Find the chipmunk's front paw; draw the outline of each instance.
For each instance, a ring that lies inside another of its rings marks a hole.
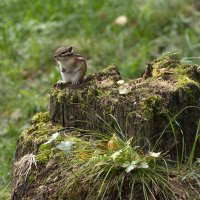
[[[74,81],[73,80],[72,85],[77,85],[81,83],[78,81]]]
[[[62,85],[68,83],[62,80],[59,80],[57,83],[57,85]]]

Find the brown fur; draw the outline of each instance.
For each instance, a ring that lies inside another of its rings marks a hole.
[[[82,82],[83,79],[86,72],[87,66],[85,59],[80,55],[78,54],[74,54],[73,51],[72,47],[59,47],[55,52],[54,56],[57,61],[61,61],[66,63],[67,67],[67,68],[64,69],[63,67],[61,70],[61,72],[68,74],[72,74],[72,77],[75,73],[78,74],[78,82]]]

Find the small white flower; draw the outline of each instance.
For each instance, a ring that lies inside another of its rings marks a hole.
[[[200,158],[196,158],[197,163],[200,164]]]
[[[128,22],[128,20],[127,16],[123,15],[122,15],[118,17],[117,17],[114,22],[118,25],[123,26]]]
[[[118,81],[117,82],[118,85],[122,85],[126,82],[124,80],[120,80]]]
[[[156,153],[154,152],[149,152],[149,154],[151,157],[155,157],[156,158],[160,156],[161,152]]]

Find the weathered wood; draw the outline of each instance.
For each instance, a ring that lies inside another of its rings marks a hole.
[[[199,74],[199,70],[197,66],[184,65],[177,60],[167,57],[148,64],[147,69],[142,78],[128,82],[120,86],[117,83],[121,78],[117,68],[113,66],[98,74],[92,75],[83,83],[77,86],[67,85],[55,85],[50,94],[50,115],[52,121],[60,123],[66,127],[70,126],[85,129],[104,130],[109,127],[105,123],[109,123],[113,128],[116,124],[110,115],[114,116],[122,131],[128,137],[140,138],[145,137],[155,142],[161,134],[163,134],[161,146],[173,149],[177,143],[181,143],[183,135],[187,146],[186,150],[190,152],[194,140],[195,132],[197,128],[197,122],[200,117],[200,110],[196,107],[200,106]],[[176,130],[176,142],[172,142],[173,135],[171,125],[168,125],[171,119]],[[186,109],[174,119],[172,118],[183,109]],[[103,119],[101,121],[99,117]]]

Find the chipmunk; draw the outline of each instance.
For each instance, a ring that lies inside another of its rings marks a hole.
[[[78,54],[74,54],[73,51],[73,47],[59,47],[55,52],[54,57],[55,59],[58,63],[60,68],[60,72],[62,77],[62,81],[58,81],[58,84],[63,83],[67,83],[71,82],[73,86],[74,85],[81,83],[83,79],[86,72],[87,66],[85,59],[80,55]]]

